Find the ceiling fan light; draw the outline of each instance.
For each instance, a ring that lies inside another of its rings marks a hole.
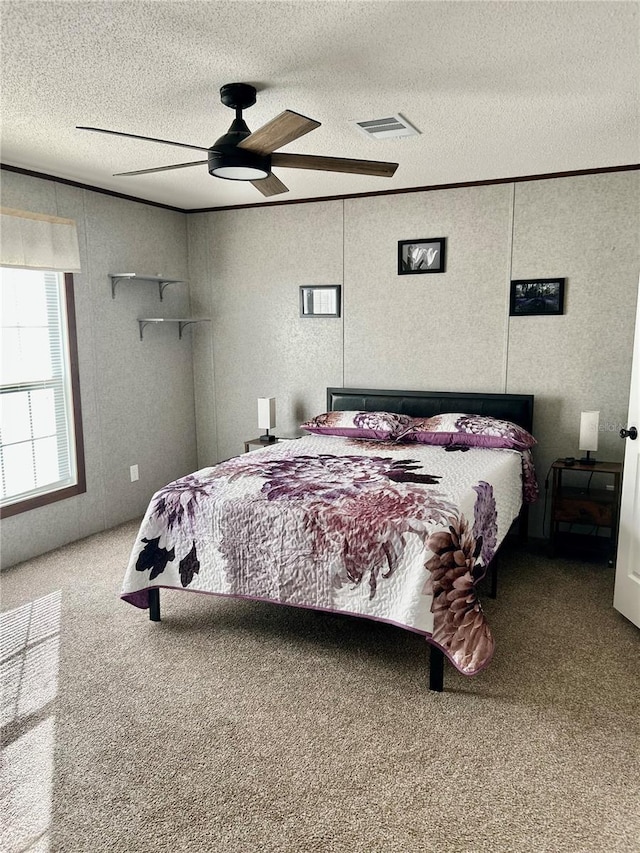
[[[244,165],[223,165],[210,169],[210,174],[217,177],[229,180],[248,181],[259,180],[268,177],[269,172],[262,169]]]
[[[222,144],[217,141],[208,153],[208,171],[213,176],[229,180],[246,181],[260,180],[268,177],[271,170],[270,156],[264,156],[238,148],[234,145]]]

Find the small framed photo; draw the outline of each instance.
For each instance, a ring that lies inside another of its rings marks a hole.
[[[551,315],[564,314],[564,300],[565,278],[548,279],[511,280],[510,303],[510,316]]]
[[[445,238],[427,238],[423,239],[398,241],[398,275],[433,273],[443,273],[445,269]]]
[[[300,286],[300,317],[339,317],[341,309],[341,285],[319,285],[317,286]]]

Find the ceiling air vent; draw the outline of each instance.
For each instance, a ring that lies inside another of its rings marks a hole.
[[[395,114],[388,117],[370,120],[354,121],[351,122],[357,129],[361,133],[368,138],[381,139],[401,138],[418,135],[420,132],[415,128],[403,117],[399,114]]]

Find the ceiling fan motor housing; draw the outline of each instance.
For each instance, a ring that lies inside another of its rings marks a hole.
[[[208,171],[213,176],[231,180],[259,180],[268,176],[271,169],[271,155],[263,155],[237,147],[241,141],[252,134],[242,118],[238,117],[232,123],[228,132],[218,139],[208,151]]]

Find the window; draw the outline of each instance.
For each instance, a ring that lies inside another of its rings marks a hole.
[[[0,363],[0,475],[1,479],[0,516],[6,517],[86,491],[78,375],[72,274],[3,267],[0,271],[0,284],[2,315],[2,359]]]

